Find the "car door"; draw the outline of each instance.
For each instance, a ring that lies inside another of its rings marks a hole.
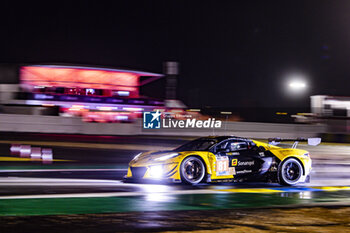
[[[263,162],[260,158],[260,156],[257,151],[251,149],[250,143],[246,141],[242,141],[234,139],[235,140],[228,140],[219,145],[217,149],[216,148],[218,157],[227,156],[229,160],[229,168],[234,170],[235,177],[240,177],[247,176],[255,174],[259,172],[262,166]]]

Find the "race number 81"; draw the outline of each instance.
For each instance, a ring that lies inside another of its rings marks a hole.
[[[227,165],[229,165],[229,161],[227,160],[218,160],[217,163],[217,172],[223,172],[228,171],[229,166]]]

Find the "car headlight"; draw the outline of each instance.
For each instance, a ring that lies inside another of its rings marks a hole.
[[[172,154],[167,154],[158,158],[154,159],[157,161],[164,161],[171,158],[175,157],[179,155],[178,153],[170,153]]]
[[[133,160],[137,160],[140,156],[142,153],[141,151],[140,153],[136,155],[133,159]]]
[[[161,178],[163,175],[163,166],[161,165],[157,165],[153,166],[150,166],[150,176],[153,178]]]

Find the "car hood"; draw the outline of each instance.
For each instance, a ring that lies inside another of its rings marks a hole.
[[[156,161],[155,159],[159,158],[165,155],[173,153],[179,153],[172,150],[167,150],[165,151],[155,151],[145,152],[140,155],[137,159],[133,159],[130,163],[130,165],[144,165],[152,163],[164,163],[164,161]]]

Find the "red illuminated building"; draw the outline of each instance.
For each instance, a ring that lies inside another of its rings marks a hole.
[[[27,65],[19,67],[19,78],[21,90],[26,94],[24,98],[27,104],[31,105],[54,106],[59,106],[61,110],[62,114],[83,116],[86,121],[99,121],[103,122],[126,121],[136,118],[144,110],[151,111],[157,108],[162,108],[164,105],[163,101],[145,97],[140,95],[140,86],[163,77],[163,75],[153,73],[130,70],[114,69],[83,66],[51,65]]]
[[[22,85],[27,85],[32,87],[34,91],[38,91],[40,92],[45,88],[57,89],[64,88],[64,94],[92,95],[111,96],[128,96],[134,98],[139,98],[139,87],[145,83],[152,81],[163,76],[163,75],[151,73],[127,70],[109,69],[95,68],[91,67],[71,66],[36,65],[34,66],[24,66],[20,68],[20,81]],[[140,76],[151,78],[141,83],[140,80]],[[95,92],[99,89],[99,93]]]

